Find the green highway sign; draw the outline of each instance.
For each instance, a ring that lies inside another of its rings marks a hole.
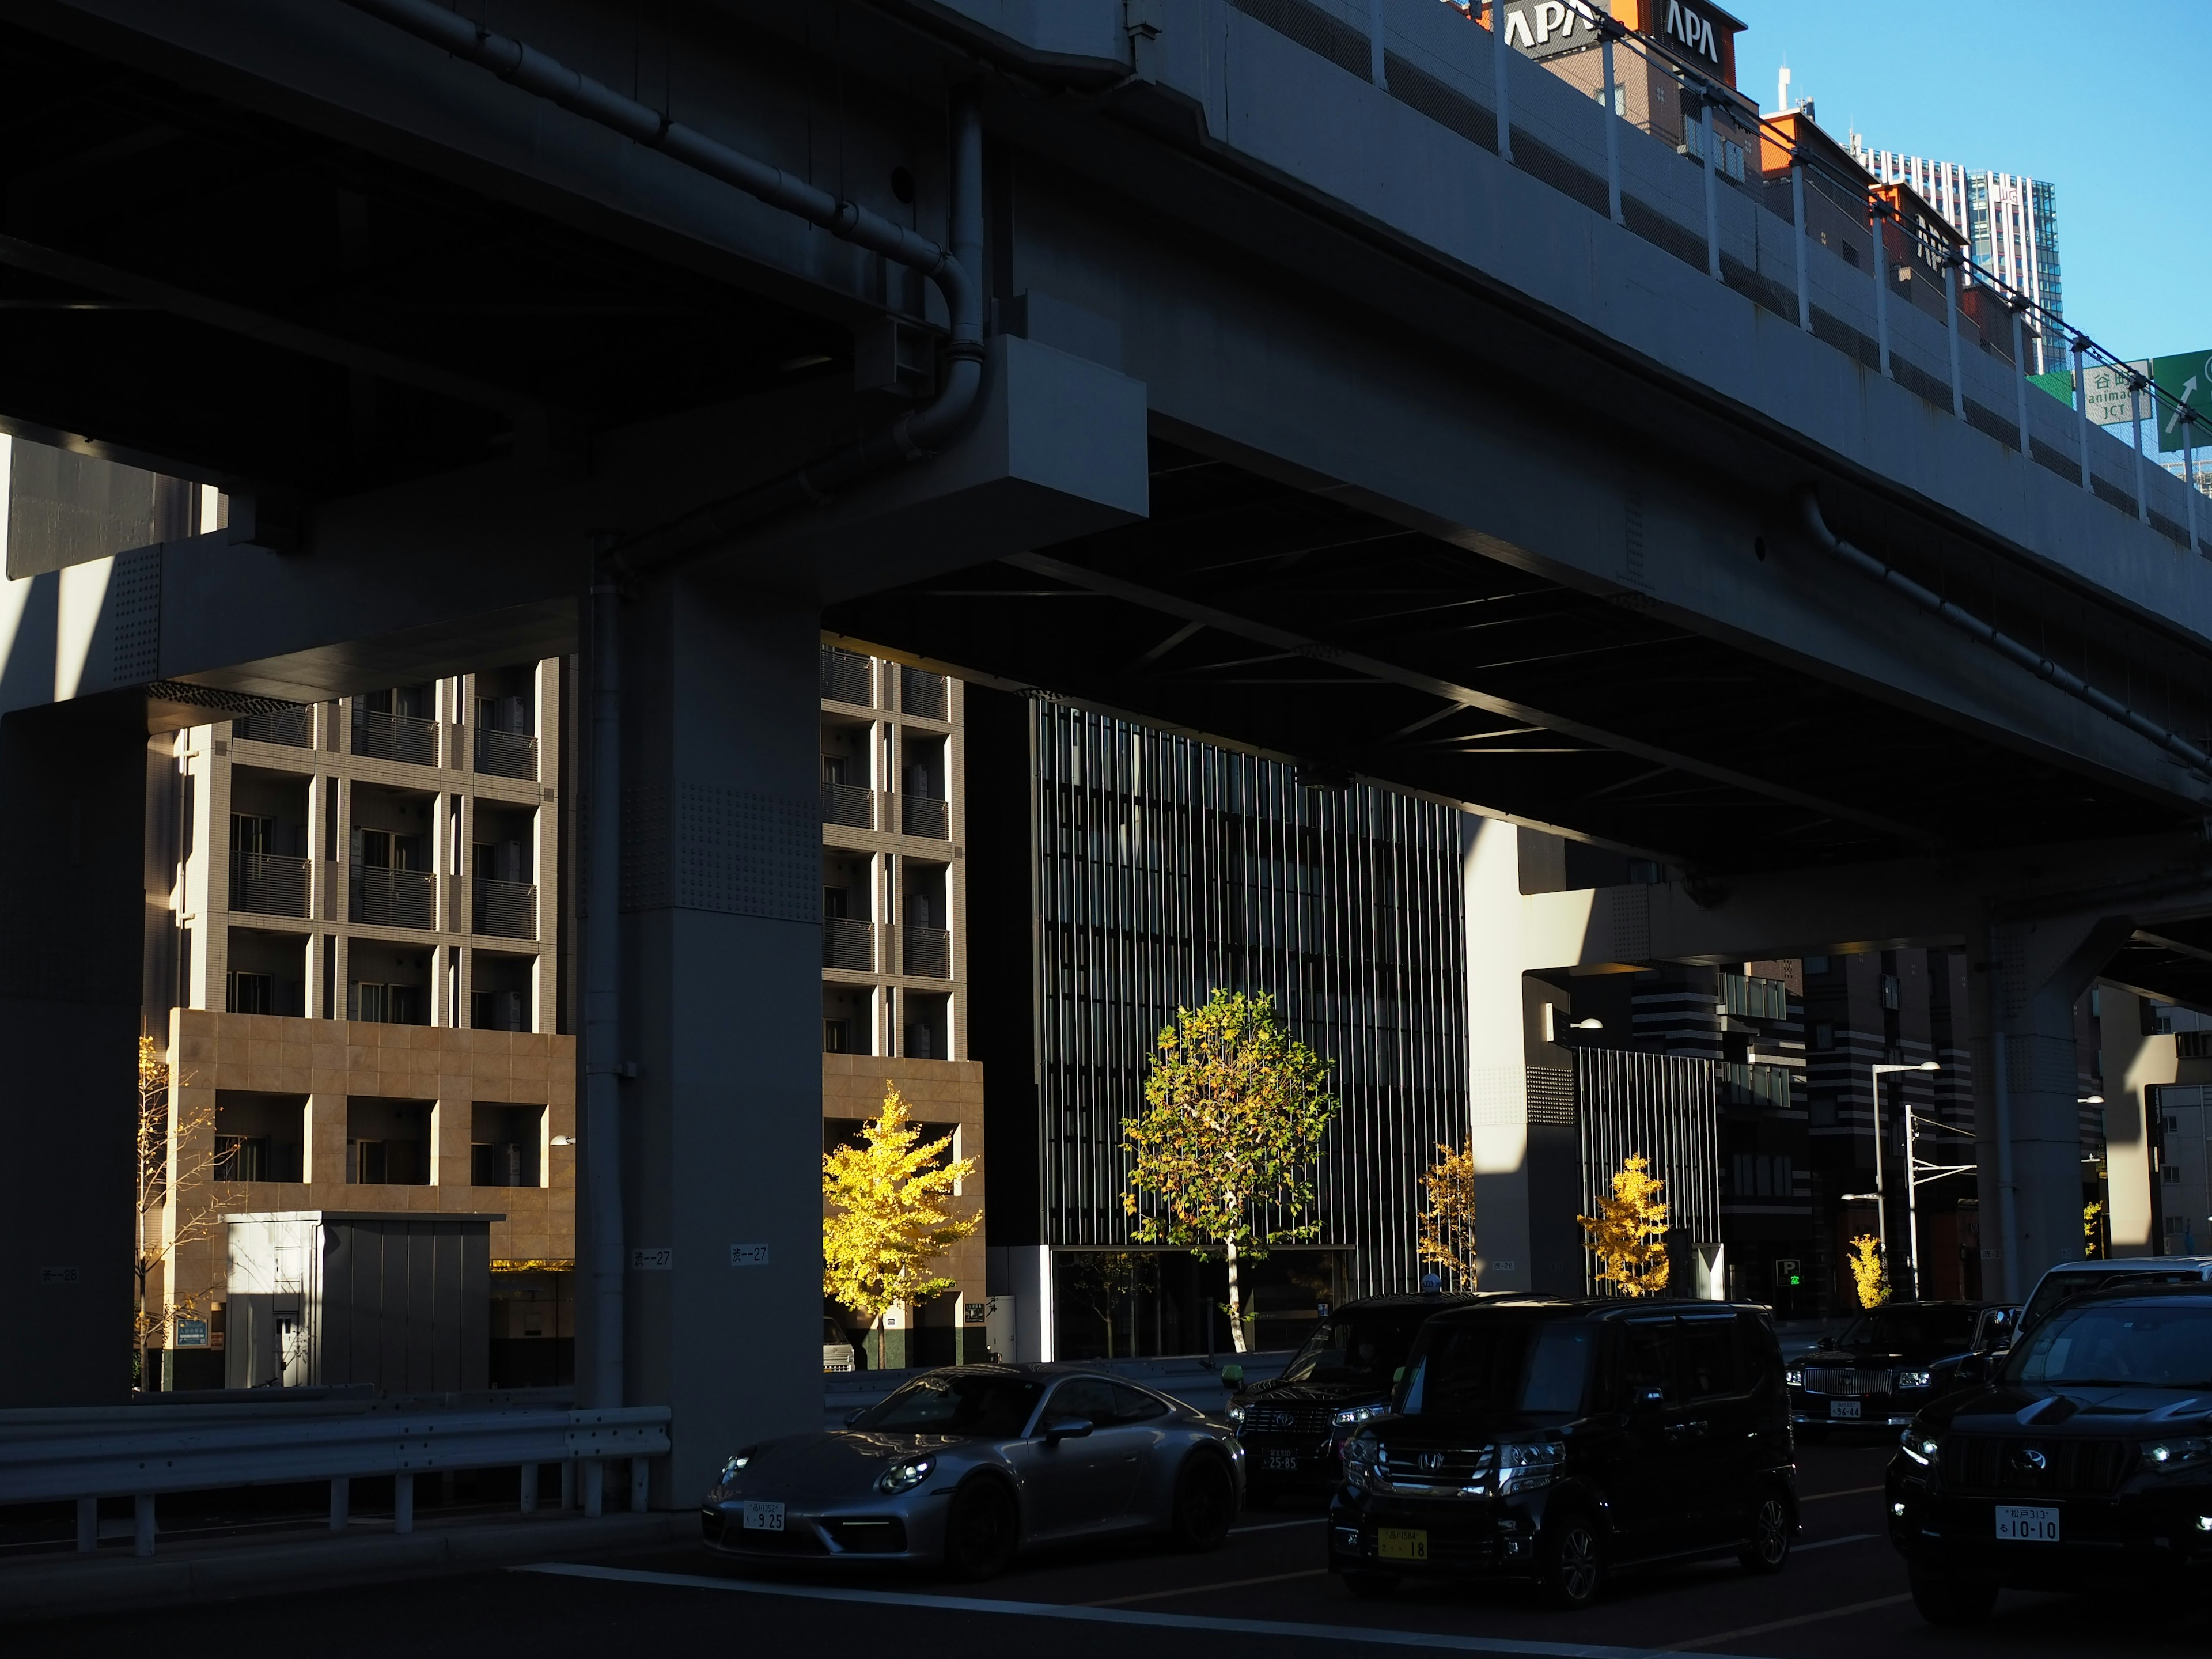
[[[2159,412],[2158,449],[2179,452],[2185,445],[2178,405],[2186,404],[2197,414],[2192,447],[2203,447],[2212,439],[2212,350],[2157,357],[2152,362],[2152,378],[2163,397]]]
[[[2087,368],[2088,417],[2093,423],[2103,426],[2128,425],[2135,415],[2130,370],[2149,380],[2153,363],[2142,360],[2116,368],[2093,362]],[[2074,403],[2072,371],[2061,370],[2028,377],[2032,383],[2071,408]],[[2143,405],[2143,415],[2148,421],[2151,404],[2146,392]]]

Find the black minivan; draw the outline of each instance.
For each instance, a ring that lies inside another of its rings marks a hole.
[[[1364,1425],[1346,1442],[1343,1477],[1330,1509],[1329,1565],[1355,1595],[1387,1594],[1406,1576],[1491,1576],[1533,1579],[1555,1605],[1577,1608],[1596,1600],[1611,1570],[1632,1564],[1733,1553],[1753,1573],[1779,1571],[1797,1533],[1796,1468],[1783,1362],[1765,1308],[1722,1303],[1559,1299],[1512,1296],[1437,1316],[1425,1326],[1387,1415]]]

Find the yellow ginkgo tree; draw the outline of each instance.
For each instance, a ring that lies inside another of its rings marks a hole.
[[[1310,1216],[1322,1138],[1338,1108],[1326,1088],[1330,1064],[1288,1032],[1271,999],[1216,988],[1200,1009],[1178,1008],[1174,1024],[1162,1030],[1144,1086],[1145,1112],[1122,1124],[1133,1158],[1123,1209],[1137,1220],[1136,1240],[1187,1247],[1199,1255],[1219,1250],[1227,1260],[1228,1315],[1237,1352],[1248,1349],[1239,1273],[1241,1260],[1263,1256],[1267,1246],[1313,1239],[1321,1228]]]
[[[1881,1241],[1876,1236],[1869,1234],[1854,1237],[1850,1242],[1850,1252],[1848,1262],[1861,1306],[1869,1310],[1879,1307],[1890,1299],[1891,1289]]]
[[[863,1124],[861,1144],[841,1146],[823,1158],[823,1192],[829,1208],[823,1221],[823,1292],[864,1317],[877,1334],[877,1368],[884,1365],[882,1319],[891,1307],[943,1295],[956,1281],[929,1271],[932,1263],[981,1225],[981,1210],[962,1215],[951,1214],[946,1202],[975,1171],[974,1158],[949,1158],[951,1136],[924,1143],[896,1087],[888,1082],[880,1115]]]
[[[1478,1286],[1480,1265],[1476,1224],[1476,1176],[1471,1141],[1456,1151],[1446,1145],[1438,1145],[1439,1159],[1425,1171],[1422,1179],[1427,1198],[1418,1243],[1421,1259],[1438,1265],[1449,1276],[1455,1288],[1471,1291]]]
[[[1665,1182],[1650,1173],[1647,1157],[1630,1155],[1612,1178],[1612,1194],[1600,1202],[1598,1217],[1577,1217],[1585,1232],[1585,1248],[1597,1259],[1596,1279],[1630,1298],[1656,1295],[1667,1288],[1671,1267],[1664,1244],[1668,1207],[1661,1196]]]

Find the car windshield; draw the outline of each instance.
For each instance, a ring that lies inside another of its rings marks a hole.
[[[2030,1299],[2019,1323],[2023,1327],[2039,1324],[2056,1309],[2080,1297],[2110,1287],[2148,1287],[2201,1282],[2200,1275],[2185,1270],[2167,1268],[2136,1270],[2055,1272],[2046,1274]]]
[[[1042,1392],[1042,1383],[1022,1376],[995,1374],[931,1374],[908,1382],[854,1419],[855,1428],[899,1432],[998,1437],[1018,1436],[1025,1428]]]
[[[1972,1346],[1978,1319],[1977,1309],[1898,1308],[1883,1310],[1856,1318],[1838,1339],[1840,1347],[1895,1353],[1963,1352]]]
[[[1492,1317],[1468,1324],[1451,1324],[1433,1328],[1407,1376],[1398,1408],[1405,1415],[1517,1414],[1574,1415],[1581,1410],[1601,1328],[1583,1321],[1505,1320]]]
[[[2212,1389],[2212,1300],[2178,1299],[2169,1302],[2075,1304],[2061,1308],[2023,1339],[2004,1369],[2007,1382],[2051,1387],[2130,1386],[2161,1389]]]
[[[1281,1374],[1284,1381],[1343,1383],[1372,1382],[1387,1388],[1407,1359],[1420,1327],[1428,1316],[1425,1310],[1407,1315],[1352,1315],[1322,1322]]]

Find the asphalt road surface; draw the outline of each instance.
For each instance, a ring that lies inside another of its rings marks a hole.
[[[1048,1650],[1052,1659],[1206,1659],[1264,1652],[1293,1659],[1452,1652],[1618,1659],[1658,1653],[1753,1656],[1765,1659],[1917,1659],[1917,1656],[2122,1656],[2148,1659],[2212,1646],[2212,1607],[2117,1598],[2099,1601],[2008,1593],[1986,1626],[1942,1632],[1923,1625],[1909,1603],[1902,1566],[1882,1535],[1882,1446],[1801,1448],[1804,1534],[1783,1574],[1754,1579],[1729,1561],[1617,1578],[1601,1605],[1577,1615],[1552,1613],[1516,1587],[1425,1587],[1381,1602],[1354,1601],[1324,1571],[1324,1526],[1318,1515],[1253,1510],[1220,1552],[1192,1557],[1140,1545],[1043,1555],[983,1587],[949,1586],[906,1574],[760,1576],[739,1571],[701,1549],[661,1550],[599,1565],[560,1566],[374,1586],[221,1606],[8,1629],[0,1640],[9,1659],[158,1650],[167,1659],[225,1659],[269,1646],[328,1659],[484,1659],[485,1655],[591,1656],[736,1651],[841,1658],[890,1647],[908,1659]]]

